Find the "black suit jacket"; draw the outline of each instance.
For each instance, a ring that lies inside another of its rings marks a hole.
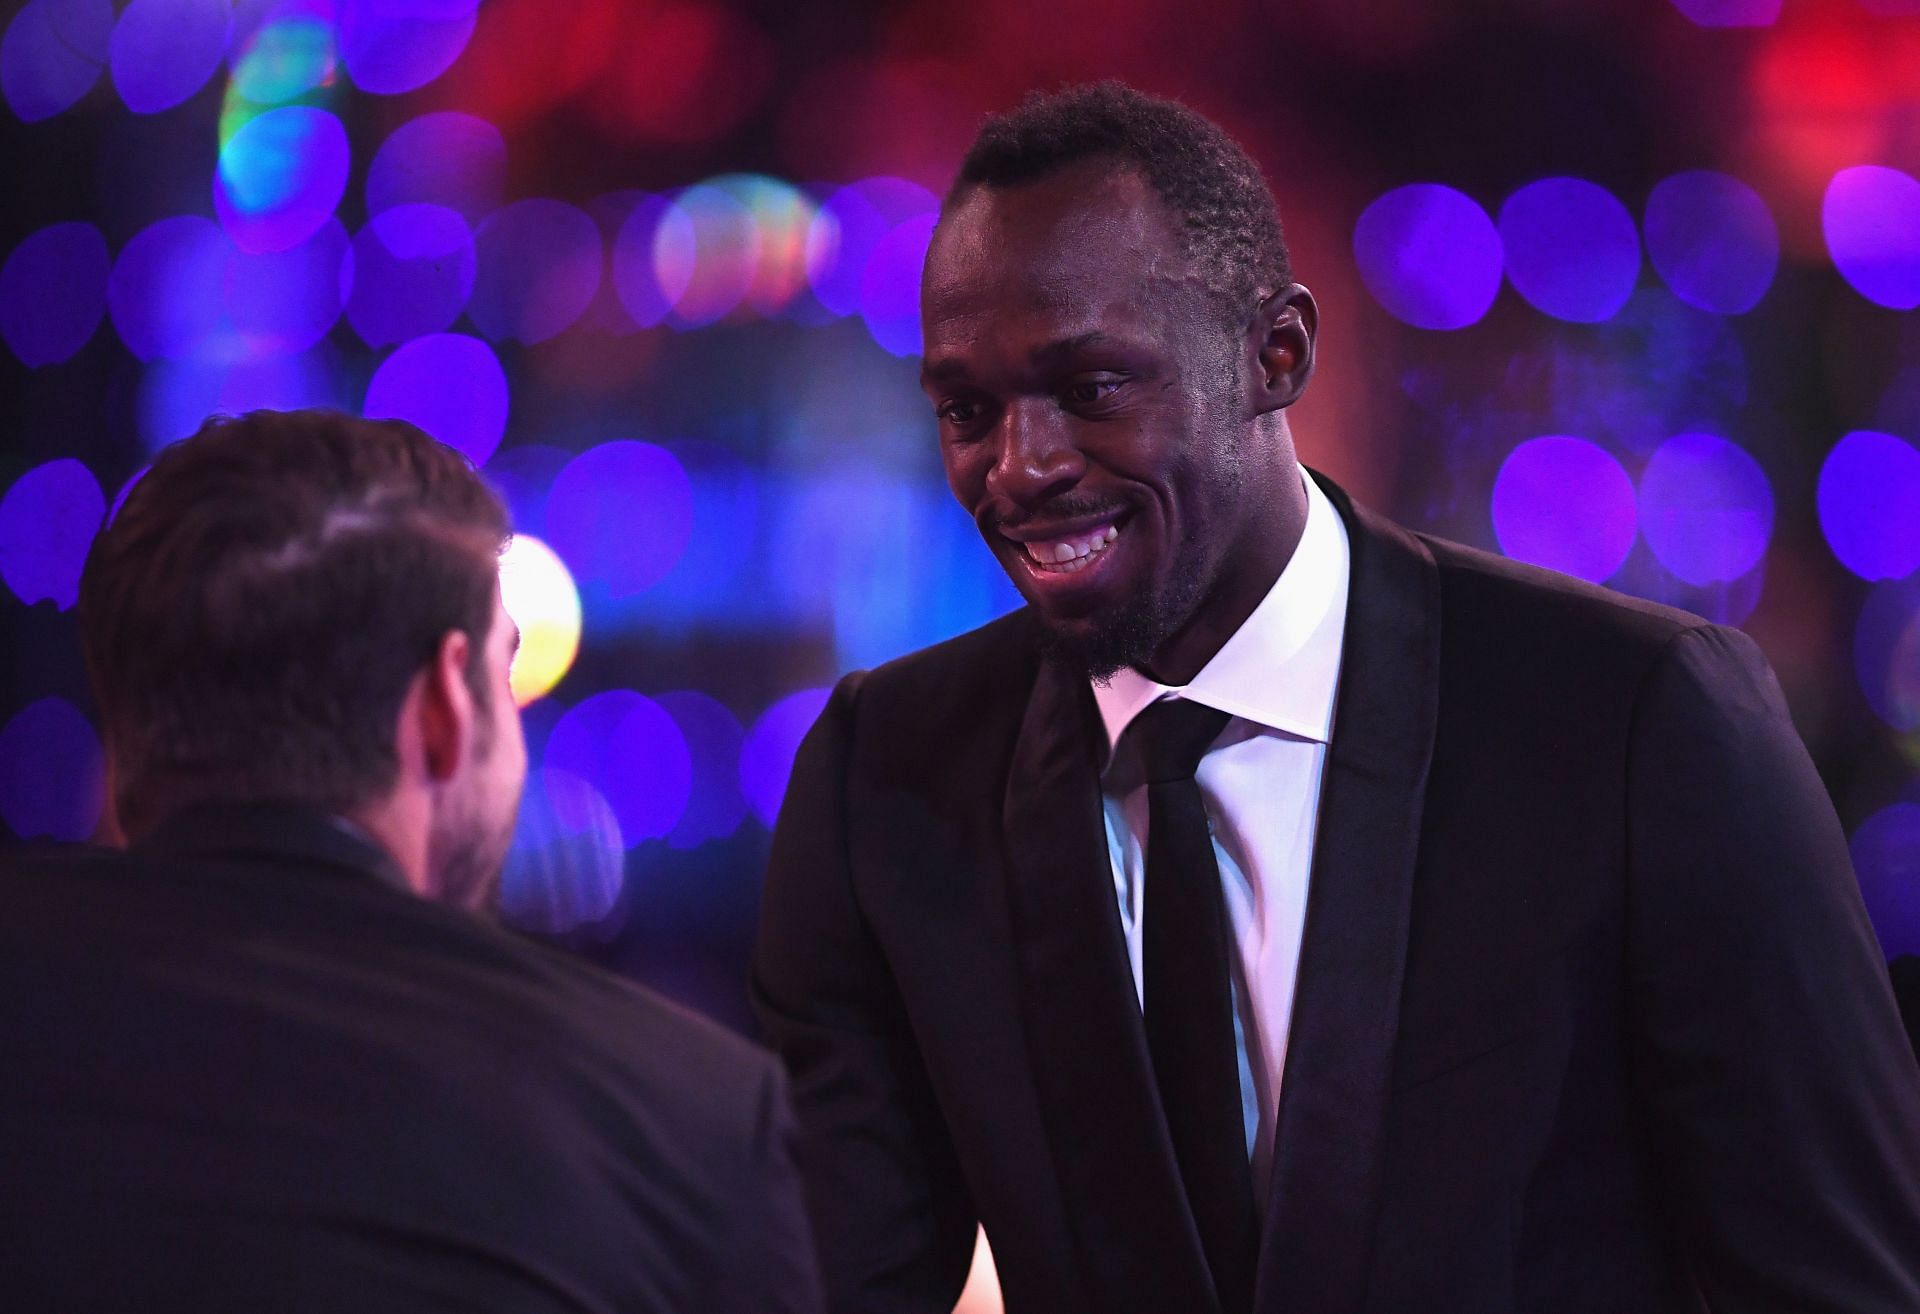
[[[1920,1082],[1850,870],[1843,836],[1762,658],[1738,632],[1391,526],[1329,488],[1352,543],[1351,601],[1263,1229],[1256,1308],[1269,1314],[1694,1310],[1920,1310]],[[1215,1304],[1153,1087],[1103,839],[1098,720],[1083,682],[1039,659],[1031,616],[1021,613],[841,684],[800,752],[776,837],[754,974],[758,1008],[793,1077],[803,1137],[799,1153],[834,1310],[943,1311],[961,1279],[976,1216],[986,1224],[1010,1311],[1207,1311]]]
[[[789,1157],[784,1083],[771,1057],[615,978],[462,913],[408,895],[384,855],[321,815],[282,808],[196,812],[128,854],[90,850],[10,855],[0,867],[0,1307],[13,1312],[224,1311],[365,1314],[389,1311],[806,1311],[819,1307],[811,1243]]]

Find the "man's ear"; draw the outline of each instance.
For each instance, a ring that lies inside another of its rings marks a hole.
[[[1300,284],[1289,284],[1261,300],[1248,329],[1255,367],[1253,408],[1256,415],[1291,407],[1303,393],[1314,369],[1318,316],[1317,304],[1309,290]]]
[[[443,783],[453,776],[467,756],[471,739],[476,732],[476,710],[465,674],[471,654],[471,640],[465,632],[456,630],[445,633],[430,663],[417,677],[418,698],[412,699],[423,768],[434,783]]]

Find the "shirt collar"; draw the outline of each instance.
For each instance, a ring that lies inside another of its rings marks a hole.
[[[1174,694],[1279,732],[1321,743],[1329,741],[1343,637],[1350,572],[1350,550],[1346,526],[1322,490],[1302,468],[1309,509],[1302,536],[1292,556],[1265,598],[1186,687],[1163,685],[1129,667],[1093,687],[1111,751],[1134,716],[1162,697]]]

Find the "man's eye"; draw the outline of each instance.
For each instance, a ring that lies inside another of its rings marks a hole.
[[[1063,389],[1062,399],[1071,405],[1084,407],[1097,404],[1107,399],[1121,384],[1121,379],[1110,377],[1100,377],[1072,381]]]
[[[936,415],[942,421],[953,426],[967,426],[979,418],[980,408],[977,403],[960,401],[947,401],[936,407]]]

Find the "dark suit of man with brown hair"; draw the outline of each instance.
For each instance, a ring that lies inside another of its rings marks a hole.
[[[1318,310],[1292,277],[1267,188],[1237,145],[1192,112],[1109,85],[1042,98],[985,128],[944,207],[926,266],[924,386],[938,413],[948,482],[1030,604],[988,627],[841,682],[800,752],[776,836],[755,970],[756,1000],[795,1081],[800,1150],[833,1310],[941,1312],[963,1277],[975,1219],[985,1223],[1011,1312],[1345,1314],[1920,1310],[1920,1085],[1833,813],[1758,650],[1738,632],[1393,526],[1298,467],[1284,413],[1310,378]]]
[[[507,677],[518,633],[501,605],[497,569],[506,516],[463,458],[409,426],[310,412],[216,421],[159,457],[94,547],[82,581],[81,629],[108,745],[114,809],[128,848],[8,854],[0,874],[0,1307],[23,1314],[304,1311],[327,1314],[428,1311],[808,1311],[818,1306],[811,1242],[791,1166],[784,1082],[770,1057],[622,981],[504,931],[485,917],[513,824],[526,759]]]

